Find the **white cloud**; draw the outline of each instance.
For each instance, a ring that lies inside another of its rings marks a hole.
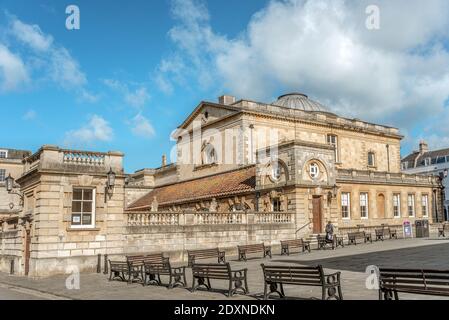
[[[97,115],[93,115],[89,120],[87,124],[78,129],[67,132],[65,136],[65,145],[74,146],[79,146],[83,144],[91,144],[98,141],[106,142],[113,140],[113,130],[105,119]]]
[[[396,125],[406,130],[429,119],[429,115],[442,113],[449,94],[449,52],[447,44],[449,39],[449,1],[435,0],[424,2],[417,0],[375,1],[380,9],[380,30],[368,30],[365,26],[366,15],[365,9],[372,1],[350,1],[300,0],[272,1],[263,9],[253,15],[246,28],[237,38],[229,38],[215,32],[210,25],[208,12],[203,2],[194,0],[175,0],[173,4],[173,15],[177,22],[169,33],[172,40],[178,48],[174,56],[183,55],[182,65],[190,66],[190,76],[196,76],[197,84],[219,83],[218,88],[232,93],[239,97],[270,102],[276,92],[301,91],[329,106],[332,111],[348,116],[358,117],[366,120]],[[161,71],[161,77],[170,78],[173,73]]]
[[[133,84],[131,85],[124,83],[114,79],[104,79],[103,82],[106,86],[114,90],[123,96],[123,99],[126,104],[140,109],[143,108],[150,99],[151,98],[146,87],[142,84]],[[136,88],[130,90],[130,85],[136,87]]]
[[[150,98],[146,88],[142,87],[141,87],[136,89],[136,90],[131,92],[127,92],[125,95],[125,102],[126,102],[130,105],[136,107],[143,107]]]
[[[32,49],[40,51],[48,51],[52,45],[53,39],[51,36],[44,34],[38,25],[29,25],[24,23],[16,19],[12,21],[11,27],[11,31],[15,37],[24,43],[30,46]]]
[[[22,118],[25,120],[32,120],[36,118],[37,114],[35,110],[31,109],[29,110],[24,114]]]
[[[150,138],[154,137],[155,133],[155,132],[154,128],[149,121],[149,120],[140,114],[139,114],[131,120],[130,126],[131,124],[131,129],[134,135],[145,138]]]
[[[65,47],[55,43],[52,36],[44,33],[38,25],[27,24],[13,16],[7,15],[9,23],[5,34],[14,41],[8,41],[12,43],[18,42],[25,45],[25,50],[26,63],[22,62],[17,56],[9,68],[15,68],[16,71],[25,70],[24,64],[28,66],[30,75],[37,80],[44,79],[53,83],[67,90],[72,90],[79,94],[83,99],[89,102],[96,102],[92,94],[89,98],[85,93],[86,92],[87,79],[78,62]],[[21,71],[22,74],[14,72],[23,78],[25,77],[25,71]]]
[[[0,91],[9,91],[17,89],[19,85],[28,81],[29,79],[28,73],[25,66],[23,61],[19,56],[14,54],[5,46],[0,43]]]

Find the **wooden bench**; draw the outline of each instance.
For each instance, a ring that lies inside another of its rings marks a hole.
[[[335,238],[335,234],[333,241],[328,241],[325,235],[317,235],[318,249],[319,250],[324,249],[322,250],[326,249],[327,246],[331,246],[332,249],[335,249],[335,245],[336,243]]]
[[[115,261],[108,259],[110,272],[109,281],[113,280],[118,279],[122,281],[127,281],[129,269],[128,271],[128,263],[125,261]]]
[[[348,233],[348,245],[355,244],[353,245],[357,245],[357,240],[363,240],[365,244],[366,243],[368,242],[372,243],[372,238],[371,233],[367,233],[364,231],[357,231],[359,232],[354,232]]]
[[[446,235],[446,232],[449,231],[449,223],[444,223],[439,227],[438,228],[438,237],[442,236],[443,237],[447,236]]]
[[[298,239],[294,240],[281,240],[281,255],[290,255],[290,249],[297,248],[301,249],[303,253],[307,250],[309,253],[311,252],[310,241],[305,241],[302,239]]]
[[[238,251],[239,261],[243,260],[247,262],[247,254],[263,252],[263,257],[270,256],[268,257],[272,258],[271,250],[271,246],[265,246],[264,243],[260,243],[262,244],[244,245],[238,246]]]
[[[128,283],[138,282],[142,282],[143,284],[144,278],[143,274],[144,256],[146,255],[141,254],[139,255],[130,255],[126,256],[127,263],[128,267]]]
[[[322,266],[312,267],[278,265],[267,265],[261,264],[264,275],[264,300],[267,300],[271,294],[276,293],[283,299],[285,296],[283,285],[313,286],[322,287],[322,299],[326,300],[333,299],[342,300],[343,298],[340,281],[341,272],[337,272],[332,274],[325,275]],[[269,288],[271,292],[267,292]]]
[[[162,282],[160,276],[163,275],[169,277],[169,281],[168,288],[170,289],[176,286],[180,286],[185,287],[187,284],[185,271],[186,267],[185,266],[173,268],[171,265],[168,257],[165,257],[161,254],[154,254],[150,255],[145,255],[143,262],[144,263],[143,268],[144,277],[143,286],[151,284],[162,285]]]
[[[380,268],[379,271],[379,300],[399,300],[398,292],[405,293],[441,296],[449,296],[449,270],[432,270],[410,269],[402,269]]]
[[[188,267],[190,267],[194,264],[196,260],[212,258],[217,258],[219,264],[221,262],[225,263],[226,262],[225,257],[225,253],[224,251],[220,251],[219,248],[212,248],[214,249],[193,250],[188,250]]]
[[[224,280],[228,281],[228,297],[230,297],[239,291],[243,292],[243,294],[248,294],[249,292],[247,281],[247,269],[231,270],[230,263],[219,264],[194,264],[192,267],[192,274],[193,278],[191,291],[193,292],[200,287],[203,286],[208,290],[211,290],[211,286],[210,279],[219,280]]]
[[[384,241],[385,234],[389,236],[389,239],[394,239],[392,238],[398,239],[396,229],[392,229],[388,227],[385,227],[381,228],[375,229],[376,241],[380,241],[378,240]]]

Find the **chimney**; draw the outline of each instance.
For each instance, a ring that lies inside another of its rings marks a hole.
[[[428,144],[423,140],[421,140],[419,144],[419,152],[421,155],[429,151]]]
[[[220,96],[218,99],[219,104],[228,105],[230,105],[236,102],[236,98],[234,96],[226,95],[222,95],[224,96]]]
[[[165,153],[163,156],[162,154],[162,167],[165,167],[167,165],[167,161]]]

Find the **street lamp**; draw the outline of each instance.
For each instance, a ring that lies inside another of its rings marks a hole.
[[[19,196],[20,198],[20,205],[23,205],[24,199],[24,195],[20,192],[13,191],[15,183],[15,179],[9,174],[7,178],[5,180],[5,185],[6,189],[9,194],[14,194]]]
[[[107,174],[107,179],[105,189],[105,201],[107,201],[107,194],[111,199],[115,183],[116,175],[114,171],[113,171],[111,167],[109,171]]]

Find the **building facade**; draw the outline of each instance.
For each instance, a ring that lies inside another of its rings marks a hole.
[[[237,245],[262,242],[276,246],[280,240],[312,237],[322,232],[327,221],[331,221],[342,235],[362,225],[367,231],[386,223],[401,230],[405,220],[412,223],[417,219],[428,219],[431,223],[442,220],[441,185],[437,177],[401,173],[400,144],[402,137],[396,128],[341,117],[303,94],[287,94],[270,104],[236,99],[230,96],[220,97],[218,103],[201,102],[174,133],[176,161],[169,164],[165,155],[159,168],[140,170],[132,174],[125,174],[123,168],[123,154],[119,152],[95,152],[68,150],[48,145],[22,160],[23,174],[16,180],[24,199],[23,209],[11,220],[2,220],[0,270],[9,270],[13,264],[16,273],[34,276],[44,276],[66,272],[75,266],[80,271],[92,271],[104,265],[101,257],[123,258],[126,254],[142,252],[163,252],[176,261],[186,260],[186,249],[219,247],[233,254]]]
[[[444,221],[449,221],[449,179],[448,175],[449,167],[449,148],[437,150],[429,150],[428,145],[425,141],[420,141],[419,150],[413,152],[405,157],[401,162],[401,167],[403,172],[411,174],[422,174],[433,175],[441,178],[444,189],[443,191],[444,205]]]

